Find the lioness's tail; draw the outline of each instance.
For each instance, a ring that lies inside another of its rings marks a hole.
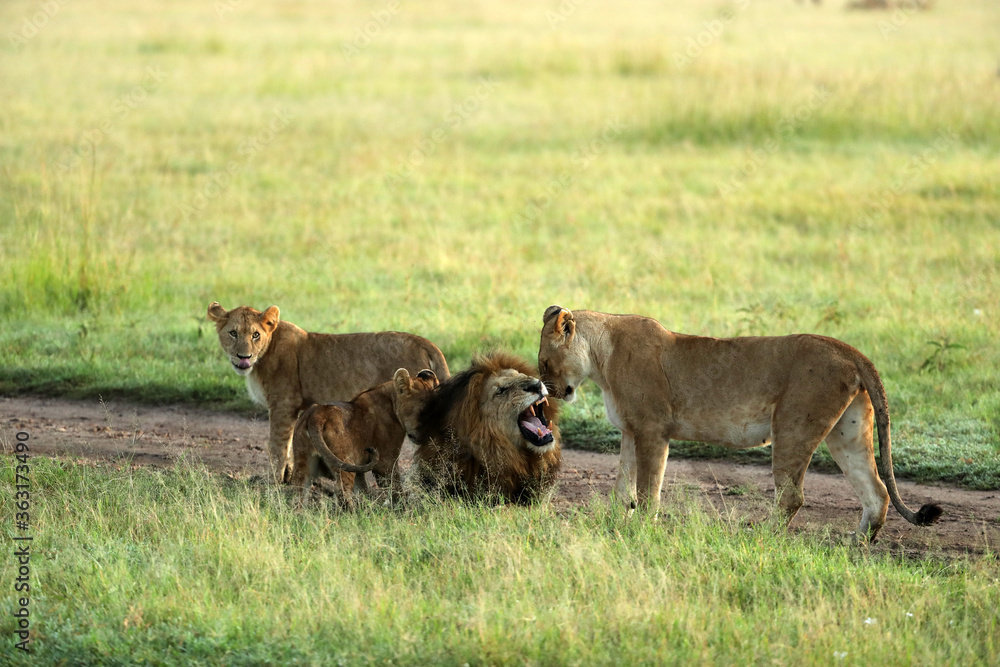
[[[373,469],[378,462],[378,454],[376,450],[370,447],[365,450],[372,457],[367,464],[356,465],[345,462],[335,455],[329,448],[315,421],[311,419],[308,428],[308,434],[316,450],[330,469],[334,470],[338,469],[349,473],[365,473]]]
[[[909,522],[921,526],[930,525],[940,517],[943,511],[939,505],[932,503],[925,504],[916,513],[907,507],[900,498],[895,481],[891,453],[890,430],[890,421],[886,393],[879,375],[873,363],[859,352],[857,366],[863,386],[868,393],[874,410],[879,444],[877,460],[878,472],[886,486],[892,503],[899,513]]]

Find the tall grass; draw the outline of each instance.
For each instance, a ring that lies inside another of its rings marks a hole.
[[[445,502],[395,512],[370,505],[350,514],[331,511],[328,504],[299,511],[280,490],[216,476],[185,465],[167,473],[86,467],[40,459],[33,461],[33,656],[11,654],[8,663],[181,664],[622,664],[759,663],[832,664],[841,653],[844,664],[993,664],[998,659],[995,556],[974,561],[912,560],[887,551],[867,553],[823,534],[790,536],[775,526],[748,527],[740,516],[711,516],[683,494],[670,502],[660,523],[631,520],[599,502],[559,514],[544,506],[528,509]],[[13,495],[12,469],[5,468],[0,491],[5,501]],[[11,558],[0,560],[0,577],[11,581]],[[0,633],[10,638],[13,619],[5,614]],[[3,591],[3,605],[12,607],[11,590]]]
[[[973,453],[962,457],[1000,470],[998,355],[1000,172],[995,158],[1000,127],[995,50],[1000,31],[995,3],[967,0],[904,15],[897,31],[879,27],[896,15],[780,3],[584,3],[559,22],[543,4],[430,2],[404,7],[352,58],[343,53],[378,8],[366,3],[219,3],[233,11],[191,1],[145,4],[99,0],[65,4],[30,41],[0,44],[0,246],[0,392],[205,402],[248,409],[239,380],[219,360],[212,334],[201,319],[208,303],[279,305],[285,317],[313,331],[409,330],[433,339],[459,368],[476,348],[502,344],[533,358],[542,311],[549,305],[649,314],[674,330],[718,336],[809,331],[840,337],[870,355],[885,377],[895,422],[908,437],[895,449],[903,459],[911,442],[943,467],[953,447]],[[16,0],[0,7],[0,22],[16,27],[38,7]],[[724,28],[691,59],[688,48],[715,20]],[[578,433],[601,423],[574,408],[565,415]],[[925,365],[940,341],[959,344]]]

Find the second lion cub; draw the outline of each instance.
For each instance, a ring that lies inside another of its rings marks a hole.
[[[402,486],[397,461],[406,433],[405,426],[422,407],[425,399],[440,383],[432,370],[421,370],[414,379],[405,368],[399,368],[391,380],[361,393],[351,401],[311,406],[300,415],[295,426],[292,442],[293,470],[291,484],[300,488],[302,502],[306,501],[312,486],[318,477],[330,478],[343,503],[349,506],[353,503],[352,490],[367,490],[364,472],[372,471],[380,487],[389,487],[394,501]]]

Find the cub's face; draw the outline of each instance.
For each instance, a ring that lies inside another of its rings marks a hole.
[[[404,367],[396,371],[393,380],[395,385],[394,408],[397,419],[404,429],[408,436],[419,429],[419,415],[434,391],[439,385],[439,381],[434,372],[427,369],[421,370],[413,379]]]
[[[279,323],[279,310],[275,305],[263,312],[244,306],[227,311],[214,301],[208,308],[208,317],[215,322],[220,344],[228,356],[235,372],[240,375],[248,375],[268,347],[273,333]]]
[[[576,334],[575,323],[572,312],[557,306],[552,306],[545,313],[539,348],[538,365],[541,378],[545,385],[551,389],[553,395],[572,403],[576,398],[580,384],[586,380],[590,370],[589,351],[586,342],[582,337]]]
[[[494,425],[501,429],[510,441],[535,454],[543,454],[555,448],[554,437],[546,410],[548,405],[546,388],[539,379],[508,368],[486,377],[481,385],[480,404],[482,423]]]

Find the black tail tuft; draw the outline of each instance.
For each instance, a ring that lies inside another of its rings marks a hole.
[[[925,504],[920,508],[916,514],[916,525],[925,526],[932,524],[938,520],[943,513],[943,509],[938,504]]]

